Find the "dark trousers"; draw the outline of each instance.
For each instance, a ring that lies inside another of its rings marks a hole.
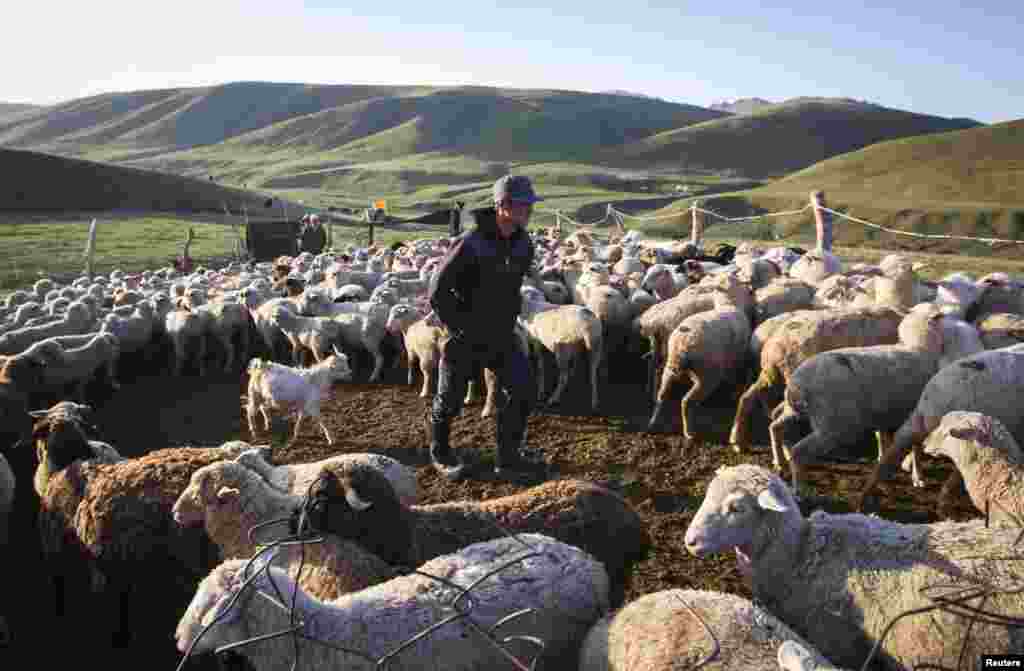
[[[496,347],[490,342],[486,349],[476,348],[460,340],[452,339],[445,343],[439,367],[437,392],[433,401],[430,417],[435,437],[441,432],[443,444],[436,447],[444,451],[447,447],[447,431],[451,420],[461,412],[470,378],[486,368],[495,372],[497,387],[505,390],[508,397],[507,403],[498,402],[496,409],[496,439],[499,459],[515,457],[522,444],[528,419],[535,395],[528,357],[516,347],[510,333],[507,345]]]

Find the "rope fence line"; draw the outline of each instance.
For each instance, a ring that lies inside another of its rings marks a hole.
[[[655,221],[691,216],[691,226],[697,224],[697,214],[712,217],[724,223],[739,223],[759,221],[765,218],[795,216],[811,210],[817,220],[825,217],[824,227],[831,228],[831,218],[835,217],[891,234],[922,239],[968,241],[984,243],[992,246],[1000,244],[1024,245],[1024,240],[1019,240],[1003,238],[921,233],[897,229],[880,225],[825,206],[823,202],[815,202],[812,194],[812,202],[798,209],[770,212],[750,216],[730,217],[698,205],[698,201],[692,201],[690,208],[675,212],[657,215],[634,215],[622,211],[609,204],[607,212],[601,219],[585,224],[577,221],[558,210],[541,210],[541,212],[554,215],[557,222],[566,221],[574,226],[587,228],[602,225],[611,219],[621,228],[627,219],[638,221]]]

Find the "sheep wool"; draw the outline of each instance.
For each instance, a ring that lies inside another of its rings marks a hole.
[[[451,605],[464,587],[482,579],[471,591],[473,606],[469,616],[484,629],[493,626],[502,618],[524,608],[534,608],[533,614],[502,624],[499,636],[534,636],[545,642],[542,664],[573,660],[587,629],[607,611],[607,577],[600,563],[579,549],[539,535],[527,534],[476,544],[421,566],[420,573],[395,578],[387,582],[325,603],[303,593],[279,568],[272,567],[254,577],[243,574],[244,561],[234,560],[222,564],[203,581],[177,627],[178,650],[187,651],[198,638],[193,652],[204,652],[251,636],[284,629],[290,620],[287,610],[263,598],[253,598],[257,590],[275,599],[278,592],[287,604],[296,599],[297,619],[303,623],[303,635],[364,654],[358,656],[299,639],[299,670],[332,668],[376,670],[376,661],[432,625],[456,612]],[[509,661],[458,618],[432,632],[392,658],[390,668],[399,671],[480,671],[510,668]],[[295,655],[291,637],[276,637],[237,649],[259,671],[269,671],[287,667]],[[536,646],[509,641],[511,652],[528,661],[537,651]],[[232,600],[248,578],[253,581],[232,606]],[[444,577],[443,583],[426,575]]]
[[[699,557],[735,549],[739,566],[749,577],[754,598],[839,666],[859,669],[888,624],[905,611],[932,605],[924,591],[990,587],[996,591],[984,601],[984,609],[1007,616],[1019,616],[1024,609],[1024,595],[1018,593],[1024,574],[1020,561],[1006,561],[1019,530],[1005,527],[986,528],[982,521],[910,525],[857,514],[831,515],[819,511],[804,519],[790,490],[780,478],[760,466],[742,465],[718,470],[684,537],[688,551]],[[901,618],[881,642],[880,663],[887,669],[906,669],[924,663],[955,669],[964,648],[966,668],[977,668],[981,654],[1024,652],[1024,632],[1020,628],[977,622],[939,609],[922,616]]]
[[[612,615],[605,616],[589,632],[582,648],[579,671],[678,671],[685,669],[703,668],[715,671],[744,671],[773,668],[779,646],[788,641],[799,643],[812,661],[820,665],[829,663],[817,651],[772,614],[742,597],[718,592],[672,589],[644,595]]]

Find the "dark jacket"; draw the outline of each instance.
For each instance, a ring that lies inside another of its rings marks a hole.
[[[498,235],[494,206],[468,212],[476,228],[457,237],[431,280],[430,303],[437,317],[455,337],[461,338],[479,348],[498,348],[510,344],[516,318],[521,308],[520,290],[523,278],[531,272],[534,250],[533,244],[524,230],[518,229],[507,241]]]
[[[327,241],[327,234],[323,225],[306,225],[301,231],[299,237],[299,252],[309,252],[314,254],[318,254],[323,251]]]

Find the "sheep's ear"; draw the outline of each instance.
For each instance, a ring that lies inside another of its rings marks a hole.
[[[372,507],[373,502],[364,501],[364,500],[360,498],[351,481],[350,480],[345,488],[345,497],[346,501],[352,509],[358,512],[364,511]]]
[[[36,410],[34,411],[29,411],[28,413],[30,417],[35,418],[42,418],[46,417],[49,411],[47,410]]]
[[[955,427],[950,429],[949,434],[951,437],[966,441],[974,439],[977,435],[977,431],[975,427]]]
[[[227,503],[233,499],[237,499],[241,492],[236,488],[231,488],[224,486],[219,489],[216,494],[218,502],[222,504]]]
[[[760,507],[765,510],[769,510],[777,512],[788,512],[789,507],[773,489],[770,485],[760,492],[757,499]]]

